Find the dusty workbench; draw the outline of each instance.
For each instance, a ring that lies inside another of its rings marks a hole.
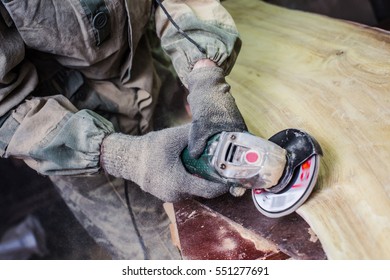
[[[321,162],[317,186],[308,201],[297,210],[296,214],[277,220],[266,219],[256,212],[250,200],[250,194],[240,200],[226,196],[210,201],[189,201],[172,205],[177,228],[177,233],[184,258],[228,258],[359,259],[390,259],[390,136],[390,36],[388,32],[366,26],[313,14],[290,10],[270,5],[258,0],[227,0],[222,3],[232,15],[238,27],[243,43],[241,53],[233,70],[228,79],[238,106],[251,132],[265,139],[286,128],[297,128],[307,131],[319,141],[324,152]]]

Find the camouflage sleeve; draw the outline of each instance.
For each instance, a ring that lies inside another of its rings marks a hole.
[[[25,47],[22,39],[16,29],[12,24],[11,20],[7,18],[2,6],[0,4],[0,88],[0,118],[6,114],[11,109],[24,100],[33,90],[36,87],[38,80],[37,74],[33,65],[24,58],[25,54]]]
[[[100,146],[105,135],[114,132],[112,124],[98,115],[88,110],[79,111],[62,95],[52,96],[43,98],[30,96],[38,83],[38,75],[32,63],[25,59],[25,50],[24,43],[16,29],[12,27],[12,23],[7,24],[4,15],[0,15],[0,157],[11,157],[23,159],[27,164],[41,174],[52,175],[91,174],[99,171]]]
[[[241,41],[235,23],[230,15],[218,0],[205,0],[201,1],[195,0],[166,0],[162,2],[166,9],[180,28],[184,32],[202,48],[205,52],[201,50],[187,39],[177,29],[169,20],[161,7],[157,8],[155,16],[157,33],[161,40],[162,47],[171,58],[176,71],[184,84],[187,85],[186,77],[196,62],[201,59],[207,58],[217,63],[217,65],[223,68],[225,75],[228,75],[235,62],[241,46]]]
[[[7,132],[11,129],[6,129],[9,122],[5,122],[11,114],[12,109],[24,100],[34,89],[37,85],[38,81],[38,77],[35,68],[30,62],[25,59],[25,46],[21,37],[14,26],[12,21],[1,2],[0,3],[0,88],[0,156],[3,156],[6,148],[11,138],[11,133]]]
[[[0,141],[6,134],[10,135],[10,139],[3,153],[3,157],[13,157],[22,159],[29,166],[40,173],[46,175],[79,175],[94,174],[100,170],[100,146],[105,136],[114,132],[112,123],[90,110],[77,110],[67,98],[61,95],[46,97],[37,97],[27,100],[16,108],[0,128]]]

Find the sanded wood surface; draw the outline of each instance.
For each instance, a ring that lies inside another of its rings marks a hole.
[[[297,211],[310,225],[319,238],[329,259],[390,259],[390,77],[390,35],[386,32],[355,24],[312,14],[294,11],[270,5],[258,0],[229,0],[222,2],[236,21],[243,43],[242,51],[228,80],[232,87],[232,92],[251,132],[266,138],[285,128],[297,128],[307,131],[318,140],[324,151],[316,190],[307,202]]]

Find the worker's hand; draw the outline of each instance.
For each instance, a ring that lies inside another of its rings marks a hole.
[[[226,82],[222,69],[216,66],[209,60],[198,61],[196,67],[190,73],[188,77],[188,83],[189,93],[188,100],[192,114],[192,124],[189,136],[189,151],[191,156],[195,158],[199,157],[205,148],[208,139],[212,136],[220,132],[224,131],[241,132],[247,130],[245,123],[237,107],[234,99],[230,92],[230,87]]]
[[[188,135],[190,128],[189,124],[181,127],[170,128],[154,132],[141,136],[130,136],[118,133],[111,134],[103,140],[101,151],[101,166],[108,173],[114,176],[130,180],[136,183],[144,190],[165,201],[173,202],[182,199],[195,196],[207,198],[212,198],[228,192],[228,186],[219,183],[215,183],[193,176],[186,171],[182,163],[180,156],[185,147],[188,145]]]

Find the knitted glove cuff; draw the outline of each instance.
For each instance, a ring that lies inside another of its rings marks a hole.
[[[131,180],[130,170],[127,168],[129,160],[133,163],[135,161],[136,153],[133,153],[130,143],[137,137],[131,136],[119,133],[113,133],[104,138],[101,147],[101,151],[100,162],[101,166],[107,173],[116,177],[121,177],[126,179]]]

